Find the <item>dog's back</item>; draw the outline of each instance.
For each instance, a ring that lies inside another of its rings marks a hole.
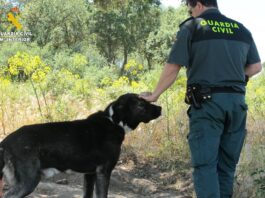
[[[1,142],[0,147],[2,148],[16,157],[21,157],[25,155],[37,155],[40,159],[42,169],[51,167],[55,167],[61,171],[65,171],[67,169],[74,169],[71,165],[72,157],[75,160],[86,161],[90,163],[98,161],[98,159],[93,159],[88,153],[96,153],[100,154],[109,152],[110,151],[104,147],[107,142],[110,150],[112,150],[111,146],[116,147],[120,147],[124,138],[124,131],[119,127],[115,125],[107,118],[103,112],[98,112],[93,114],[86,119],[73,121],[39,124],[24,126],[11,134]],[[84,169],[89,167],[87,163],[82,166],[86,166],[81,168],[81,162],[77,169]],[[102,156],[97,156],[94,154],[94,158],[102,158]],[[0,163],[0,169],[2,161],[2,169],[4,165],[3,159]],[[88,160],[86,157],[90,156]]]

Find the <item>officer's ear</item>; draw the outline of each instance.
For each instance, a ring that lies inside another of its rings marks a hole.
[[[197,6],[199,10],[201,10],[205,7],[201,2],[197,1],[197,5],[195,6]]]

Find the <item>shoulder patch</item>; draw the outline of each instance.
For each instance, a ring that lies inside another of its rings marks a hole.
[[[189,22],[193,20],[194,18],[195,17],[190,17],[188,18],[182,22],[180,23],[179,27],[180,27]]]

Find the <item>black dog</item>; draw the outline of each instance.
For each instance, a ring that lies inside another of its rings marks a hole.
[[[122,143],[126,132],[135,129],[141,121],[145,123],[157,118],[161,115],[161,107],[149,103],[135,94],[126,94],[121,96],[115,101],[110,104],[105,110],[93,114],[86,119],[66,122],[60,122],[31,125],[22,127],[5,138],[0,144],[0,177],[1,181],[4,174],[10,186],[9,190],[5,193],[4,198],[22,198],[34,191],[42,176],[51,176],[55,173],[68,170],[84,173],[84,198],[92,198],[95,184],[97,198],[107,198],[109,182],[112,171],[118,160]]]

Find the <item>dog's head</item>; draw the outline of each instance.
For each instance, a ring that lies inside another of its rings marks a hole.
[[[136,128],[141,122],[147,123],[152,120],[158,118],[161,114],[161,107],[150,103],[141,98],[136,94],[129,93],[119,97],[119,98],[108,106],[105,111],[108,113],[109,117],[113,122],[118,124],[126,129],[132,130]]]

